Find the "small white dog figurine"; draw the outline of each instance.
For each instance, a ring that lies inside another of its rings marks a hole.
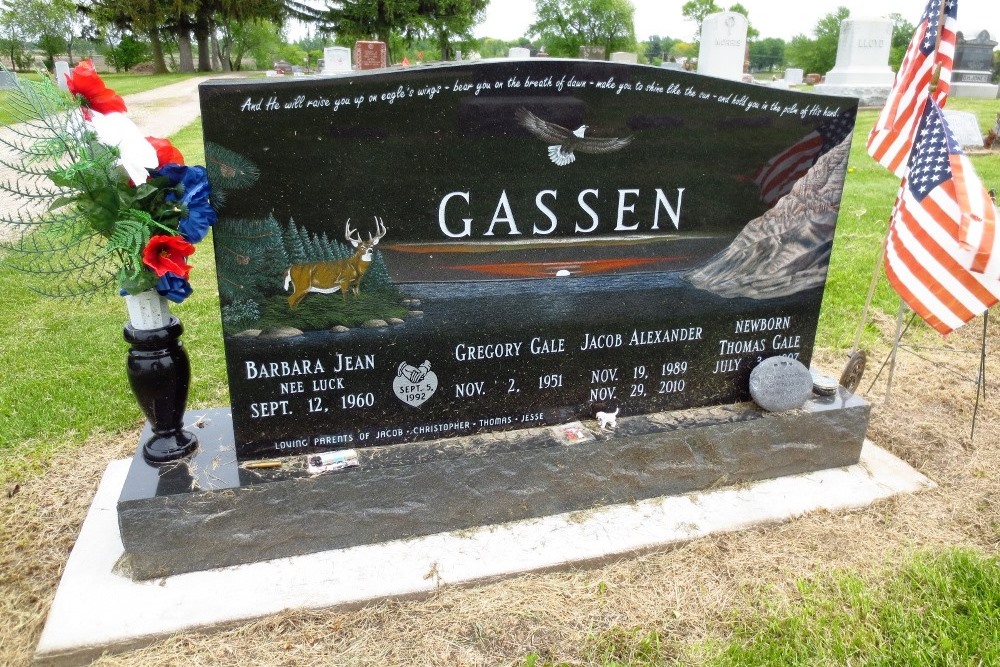
[[[599,424],[602,429],[610,430],[616,428],[616,421],[619,410],[617,407],[614,412],[597,412],[595,416]]]

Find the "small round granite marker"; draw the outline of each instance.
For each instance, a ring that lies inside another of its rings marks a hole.
[[[756,403],[765,410],[774,412],[801,408],[813,392],[813,380],[810,371],[798,360],[777,356],[766,359],[752,370],[750,376],[750,393]]]

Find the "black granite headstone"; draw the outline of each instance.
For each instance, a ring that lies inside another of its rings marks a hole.
[[[658,68],[589,61],[545,59],[409,68],[310,80],[209,82],[200,86],[207,162],[221,208],[214,234],[237,455],[242,459],[373,446],[560,423],[607,411],[623,416],[747,400],[750,370],[768,357],[783,355],[810,362],[856,110],[855,100],[767,88]]]
[[[966,39],[962,32],[957,33],[954,67],[955,70],[965,70],[971,72],[986,72],[990,74],[984,82],[989,83],[992,74],[993,64],[993,52],[997,45],[997,41],[991,39],[990,32],[983,30],[972,39]],[[969,80],[962,78],[959,80],[964,81]]]

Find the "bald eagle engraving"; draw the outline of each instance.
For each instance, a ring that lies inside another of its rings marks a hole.
[[[564,166],[576,161],[575,152],[594,154],[605,154],[621,150],[632,142],[632,136],[617,138],[584,137],[588,126],[584,125],[573,131],[554,123],[542,119],[522,107],[515,112],[515,117],[518,123],[536,137],[551,144],[548,148],[548,154],[552,162],[559,166]]]

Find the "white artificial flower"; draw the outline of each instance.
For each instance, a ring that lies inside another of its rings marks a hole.
[[[118,162],[126,171],[135,184],[145,183],[148,176],[148,169],[158,168],[158,159],[154,147],[148,142],[139,129],[124,113],[117,112],[104,114],[89,109],[90,118],[86,123],[93,129],[101,143],[118,148],[120,156]]]

